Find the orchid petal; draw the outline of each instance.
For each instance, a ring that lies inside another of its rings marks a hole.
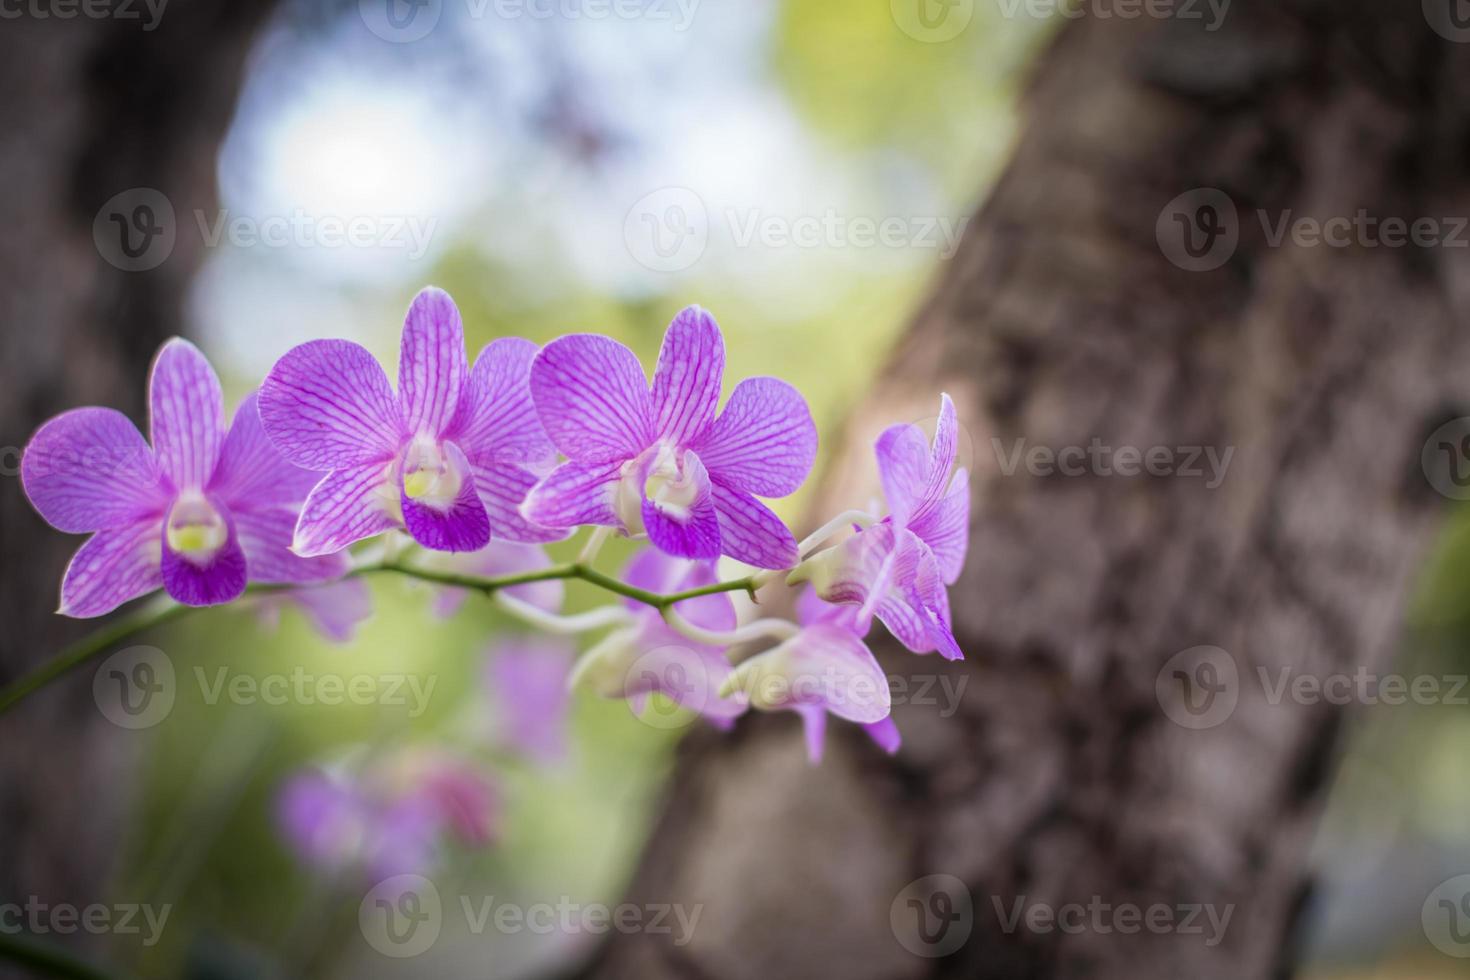
[[[643,370],[632,350],[606,336],[574,333],[551,342],[537,355],[531,369],[530,389],[546,433],[557,448],[574,461],[592,462],[633,458],[653,442],[651,398]]]
[[[173,599],[185,605],[206,606],[229,602],[243,593],[248,581],[247,560],[240,543],[232,516],[226,513],[221,515],[227,528],[227,537],[222,546],[206,562],[198,562],[169,548],[166,530],[159,532],[162,544],[161,567],[165,589]]]
[[[444,290],[427,286],[415,296],[407,312],[401,339],[398,385],[404,423],[409,433],[436,436],[446,430],[455,416],[469,372],[461,316],[451,297]]]
[[[913,519],[909,528],[934,551],[943,583],[954,584],[962,570],[968,546],[969,530],[969,496],[968,473],[962,468],[956,471],[948,493]]]
[[[538,482],[537,476],[520,466],[512,463],[475,464],[472,459],[471,464],[475,484],[487,513],[492,536],[516,541],[542,543],[565,539],[571,533],[568,528],[548,527],[530,522],[522,514],[520,508]]]
[[[144,519],[161,515],[170,497],[152,452],[135,426],[122,413],[106,408],[79,408],[59,415],[43,424],[24,451],[21,466],[22,485],[30,502],[47,522],[63,532],[78,533],[128,527]]]
[[[397,498],[390,481],[391,468],[380,461],[332,471],[313,489],[304,504],[294,532],[292,550],[304,558],[335,553],[356,542],[399,526],[399,520],[394,511]]]
[[[715,481],[713,485],[713,501],[719,516],[720,544],[723,554],[759,568],[776,569],[790,568],[799,562],[797,543],[793,534],[781,519],[751,495]]]
[[[345,552],[312,557],[302,557],[290,550],[297,516],[291,509],[280,507],[271,510],[232,511],[236,532],[246,557],[250,580],[255,582],[308,584],[326,582],[340,577],[348,571],[349,563]]]
[[[687,446],[704,432],[714,420],[720,392],[725,358],[724,342],[717,324],[708,312],[697,306],[690,306],[676,315],[665,335],[654,374],[651,393],[657,436],[675,446]]]
[[[464,476],[458,494],[448,507],[443,509],[410,497],[400,489],[400,501],[405,525],[409,533],[420,545],[434,550],[456,552],[471,552],[484,547],[490,539],[490,527],[485,507],[478,494],[469,463],[460,449],[453,442],[445,442],[443,448],[451,467]]]
[[[672,555],[698,559],[715,559],[721,554],[720,519],[715,507],[709,477],[698,457],[693,452],[686,452],[683,457],[681,479],[692,484],[695,496],[687,504],[675,505],[644,497],[641,506],[641,516],[650,541],[657,547]]]
[[[100,530],[84,543],[71,560],[62,582],[60,614],[85,619],[100,616],[131,600],[161,587],[163,583],[160,565],[159,519],[149,519],[125,527]]]
[[[876,449],[880,477],[889,509],[895,523],[903,528],[925,502],[925,493],[930,477],[930,449],[922,431],[915,425],[905,423],[888,427],[877,440]]]
[[[544,430],[530,391],[531,366],[539,349],[533,342],[517,337],[502,337],[486,346],[474,362],[455,420],[444,435],[459,445],[474,464],[509,463],[545,467],[555,462],[556,450]]]
[[[726,486],[749,493],[773,497],[787,496],[801,486],[812,468],[818,444],[817,433],[805,400],[792,386],[776,378],[760,377],[745,379],[736,386],[719,417],[693,445],[714,477]]]
[[[178,490],[201,489],[208,483],[218,460],[225,433],[222,392],[217,375],[203,354],[192,343],[175,337],[165,343],[156,356],[150,372],[149,389],[151,440],[160,468]]]
[[[737,689],[747,692],[752,706],[764,710],[797,709],[809,706],[820,708],[844,719],[866,724],[879,721],[889,714],[891,698],[887,677],[862,641],[852,633],[835,625],[820,624],[807,627],[776,647],[741,662],[721,692]]]
[[[520,508],[523,516],[531,523],[549,527],[573,527],[585,524],[620,526],[613,503],[621,469],[621,462],[589,463],[565,462],[532,488]]]
[[[259,417],[257,392],[251,392],[241,403],[223,443],[219,461],[209,485],[210,492],[236,512],[299,505],[324,474],[302,468],[286,460],[267,436]]]
[[[267,435],[288,460],[309,470],[327,471],[386,460],[396,453],[405,436],[400,407],[381,367],[365,347],[343,340],[317,340],[295,347],[274,364],[260,389],[259,414]]]

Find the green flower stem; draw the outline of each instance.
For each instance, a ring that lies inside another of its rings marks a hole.
[[[549,568],[491,578],[468,575],[413,566],[395,560],[357,567],[347,577],[392,573],[444,586],[455,587],[490,595],[507,588],[542,581],[575,579],[656,608],[664,614],[676,603],[693,597],[743,590],[754,598],[757,585],[753,576],[668,594],[655,593],[631,586],[579,562],[553,566]],[[4,714],[25,698],[71,670],[99,656],[121,642],[200,608],[182,605],[163,599],[141,606],[80,639],[30,673],[0,689],[0,714]],[[304,586],[258,585],[247,588],[247,595],[266,595],[300,589]]]

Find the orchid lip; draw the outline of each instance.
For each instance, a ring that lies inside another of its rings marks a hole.
[[[196,565],[207,565],[228,541],[229,531],[225,519],[219,511],[203,494],[194,491],[181,495],[170,510],[165,529],[166,539],[170,550]]]
[[[445,451],[443,445],[430,438],[420,436],[413,440],[404,453],[402,465],[402,486],[405,497],[445,511],[453,505],[463,485],[465,476]]]
[[[687,520],[699,495],[699,488],[688,468],[683,465],[685,452],[668,443],[662,441],[623,465],[617,487],[614,504],[615,510],[630,534],[643,533],[642,502],[647,499],[664,513],[677,520]]]

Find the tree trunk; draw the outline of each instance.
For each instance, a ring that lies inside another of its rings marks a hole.
[[[6,138],[0,157],[0,224],[6,231],[0,249],[0,435],[4,482],[0,489],[0,681],[14,680],[89,627],[52,615],[65,562],[83,539],[57,534],[29,507],[18,480],[20,451],[38,421],[67,408],[96,403],[122,408],[143,428],[146,368],[155,349],[169,335],[185,333],[184,292],[203,256],[198,236],[177,235],[172,251],[152,269],[131,272],[112,263],[120,256],[107,237],[94,240],[94,221],[105,206],[129,221],[137,194],[109,201],[122,192],[148,187],[168,198],[177,216],[214,205],[216,152],[233,113],[248,45],[274,3],[221,0],[172,0],[155,23],[145,3],[105,5],[123,16],[87,17],[77,5],[61,20],[62,5],[28,5],[0,26],[0,127]],[[84,671],[27,701],[0,722],[0,901],[86,904],[108,900],[104,884],[115,855],[130,759],[139,743],[105,721],[91,699],[91,671]]]
[[[1395,647],[1401,605],[1445,501],[1421,471],[1421,447],[1444,420],[1466,412],[1470,335],[1460,328],[1470,296],[1465,232],[1445,217],[1470,214],[1470,48],[1431,31],[1418,3],[1235,0],[1218,31],[1204,21],[1088,16],[1067,24],[1038,65],[1024,105],[1028,121],[1009,167],[838,444],[814,517],[870,499],[873,437],[891,422],[933,417],[940,391],[954,395],[974,453],[971,557],[950,598],[965,662],[949,666],[873,638],[885,667],[900,677],[966,684],[954,716],[920,703],[921,680],[894,711],[905,745],[892,761],[849,725],[829,732],[828,758],[809,768],[793,716],[749,717],[731,737],[701,730],[685,739],[665,813],[631,885],[629,901],[702,904],[702,917],[687,946],[661,935],[615,936],[589,971],[599,977],[1230,978],[1290,975],[1300,915],[1310,887],[1305,851],[1331,772],[1342,713],[1338,708],[1269,703],[1261,678],[1381,668]],[[1340,246],[1273,238],[1277,221],[1352,216],[1435,218],[1450,247]],[[1170,475],[1121,475],[1085,459],[1085,476],[1010,461],[1023,448],[1153,447],[1172,449]],[[1231,915],[1220,941],[1206,916],[1161,929],[1089,908],[1196,904]],[[1172,211],[1237,232],[1191,257]],[[1012,915],[1041,906],[1082,905],[1065,929]],[[909,883],[935,873],[956,876],[948,901]],[[1198,446],[1230,464],[1217,487]]]

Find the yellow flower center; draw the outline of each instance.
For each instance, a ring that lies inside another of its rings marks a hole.
[[[223,518],[202,494],[195,492],[180,496],[171,510],[166,528],[166,537],[170,550],[197,564],[207,563],[224,546],[228,538],[228,528]]]

